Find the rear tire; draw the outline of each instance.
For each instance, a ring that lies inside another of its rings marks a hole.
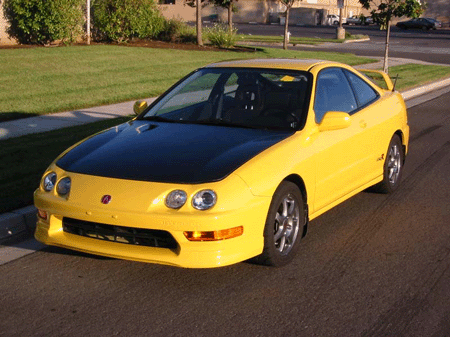
[[[386,155],[383,172],[383,180],[372,188],[375,192],[384,193],[386,194],[391,193],[397,189],[400,182],[403,170],[404,158],[404,153],[401,140],[398,135],[394,135],[389,145]]]
[[[268,213],[264,230],[264,248],[262,254],[253,259],[254,262],[265,265],[279,267],[286,265],[294,258],[299,248],[301,239],[306,230],[307,222],[307,212],[303,197],[298,187],[293,183],[285,181],[279,186],[274,194]]]

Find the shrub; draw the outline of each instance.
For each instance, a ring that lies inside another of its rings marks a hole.
[[[118,42],[124,42],[134,37],[141,38],[155,38],[163,30],[165,21],[153,0],[95,0],[91,8],[94,29],[93,34],[97,40],[102,40]]]
[[[188,26],[187,24],[177,19],[171,19],[166,21],[165,22],[164,27],[158,37],[159,40],[171,42],[190,43],[196,43],[196,32],[195,27]]]
[[[61,40],[69,43],[74,41],[82,32],[83,14],[82,9],[83,0],[4,0],[3,5],[4,15],[9,24],[7,31],[11,38],[15,38],[20,44],[38,44],[45,45],[57,40]]]
[[[212,45],[222,48],[228,48],[233,47],[237,39],[237,34],[236,36],[237,29],[234,29],[230,32],[227,25],[215,24],[214,26],[205,30],[205,35],[206,37]]]

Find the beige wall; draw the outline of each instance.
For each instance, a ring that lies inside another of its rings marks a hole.
[[[429,17],[434,18],[441,21],[446,24],[447,28],[449,26],[450,20],[450,4],[449,0],[428,0],[427,3],[427,8],[425,12],[422,16],[425,17]]]
[[[339,9],[337,6],[337,0],[305,0],[303,1],[297,1],[294,3],[294,7],[303,8],[312,8],[317,10],[320,9],[324,10],[328,12],[328,14],[334,14],[339,15]],[[344,0],[343,16],[344,18],[355,15],[359,15],[362,10],[362,6],[360,5],[358,0]]]
[[[0,45],[5,45],[16,44],[18,43],[14,40],[11,40],[6,32],[6,30],[8,26],[8,24],[3,14],[3,8],[2,1],[0,0]]]
[[[190,6],[184,5],[184,1],[178,0],[175,4],[159,5],[159,7],[164,17],[169,18],[167,19],[177,18],[183,21],[195,21],[196,17],[196,9]]]
[[[443,22],[444,27],[449,27],[450,19],[450,5],[449,0],[426,0],[427,7],[425,11],[421,17],[427,17],[434,18]],[[394,24],[399,21],[409,20],[406,16],[402,18],[395,18],[391,21]],[[370,10],[363,10],[363,15],[370,15]]]
[[[271,22],[278,17],[278,13],[285,12],[285,7],[276,0],[240,0],[234,3],[238,10],[233,16],[233,22],[240,23],[254,22],[261,23],[267,23]],[[339,14],[336,0],[304,0],[302,1],[296,0],[293,6],[293,12],[290,16],[292,24],[312,24],[316,23],[315,16],[318,11],[322,11],[326,14]],[[176,0],[176,3],[172,5],[160,5],[163,15],[168,18],[179,17],[187,21],[195,21],[195,8],[183,5],[184,0]],[[219,21],[227,22],[227,10],[209,5],[202,9],[202,16],[206,17],[217,14]],[[359,15],[362,9],[357,0],[345,0],[344,17],[352,15]]]

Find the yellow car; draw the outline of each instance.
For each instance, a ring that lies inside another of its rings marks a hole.
[[[43,243],[104,256],[192,268],[205,268],[229,265],[249,259],[266,265],[281,266],[293,260],[309,221],[368,187],[384,192],[394,191],[399,184],[409,139],[406,108],[401,95],[395,91],[388,76],[381,72],[389,90],[381,89],[364,75],[345,64],[311,60],[271,60],[265,59],[224,62],[210,65],[195,71],[180,81],[148,107],[144,101],[135,103],[136,117],[131,121],[96,134],[68,149],[53,162],[44,174],[40,186],[35,193],[35,204],[38,209],[38,221],[35,237]]]

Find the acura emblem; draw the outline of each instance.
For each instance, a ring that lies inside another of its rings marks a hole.
[[[112,198],[110,195],[105,195],[101,198],[101,202],[104,204],[109,204]]]

